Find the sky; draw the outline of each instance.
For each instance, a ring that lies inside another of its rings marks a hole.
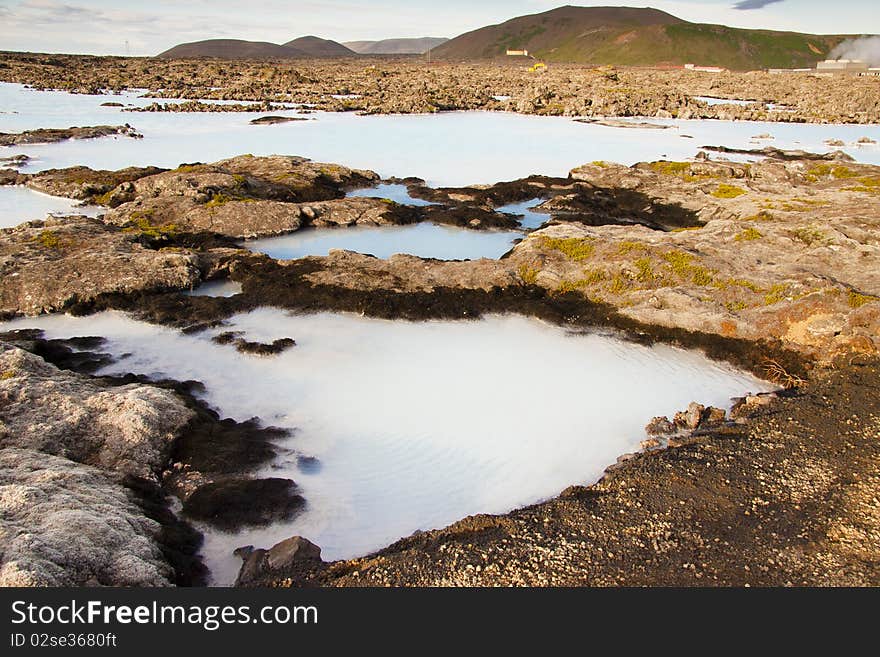
[[[154,55],[179,43],[212,38],[234,38],[281,43],[309,33],[338,41],[430,36],[449,37],[525,14],[537,13],[565,4],[565,0],[373,0],[304,1],[266,0],[149,0],[0,0],[0,50],[129,55]],[[637,0],[606,0],[602,2],[574,2],[583,6],[600,5],[654,6],[689,21],[716,23],[739,27],[785,30],[815,33],[880,34],[880,14],[875,0]]]

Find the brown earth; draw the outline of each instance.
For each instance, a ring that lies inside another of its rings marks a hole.
[[[84,93],[145,87],[153,97],[255,101],[277,103],[311,103],[324,110],[375,113],[405,113],[462,110],[510,111],[528,114],[597,117],[648,116],[823,123],[880,123],[880,85],[876,78],[842,76],[821,78],[808,75],[772,75],[761,72],[726,72],[721,74],[632,68],[614,69],[555,64],[542,73],[528,71],[532,63],[427,63],[413,59],[274,61],[214,61],[0,53],[0,81],[25,83],[40,89],[60,89]],[[696,96],[708,96],[759,101],[756,106],[709,105]],[[360,96],[335,100],[331,95]],[[782,107],[769,110],[768,102]]]

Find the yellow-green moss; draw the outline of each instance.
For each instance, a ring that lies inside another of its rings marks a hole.
[[[62,246],[62,241],[58,234],[51,230],[43,230],[33,239],[38,243],[45,248],[50,249],[60,249]]]
[[[540,268],[524,264],[519,266],[518,273],[520,278],[525,284],[534,285],[536,282],[537,277],[540,272]]]
[[[725,290],[731,287],[741,287],[757,294],[763,293],[764,289],[755,283],[746,279],[738,279],[730,278],[722,281],[716,281],[713,286],[719,289]]]
[[[774,219],[773,215],[765,210],[760,210],[757,214],[746,217],[743,218],[743,221],[770,221]]]
[[[764,297],[764,303],[768,306],[778,303],[786,299],[790,296],[791,288],[790,284],[775,284],[767,291]]]
[[[634,264],[635,264],[637,271],[636,278],[639,282],[646,283],[652,283],[656,278],[654,273],[652,260],[648,257],[643,257],[636,260]]]
[[[619,255],[626,255],[634,251],[640,251],[644,252],[649,250],[649,247],[643,243],[635,241],[623,241],[618,244],[618,248],[617,250]]]
[[[791,232],[792,237],[802,242],[808,246],[811,246],[818,243],[826,243],[829,241],[827,235],[819,229],[812,227],[802,227],[796,229]]]
[[[718,187],[712,194],[713,197],[724,199],[732,199],[747,194],[747,191],[738,186],[721,183]]]
[[[168,223],[160,226],[152,224],[148,218],[141,218],[135,219],[134,215],[138,213],[133,213],[130,225],[123,229],[123,232],[130,233],[134,233],[155,239],[174,236],[178,229],[176,225],[172,223]]]
[[[622,273],[618,272],[614,276],[609,287],[609,291],[614,294],[623,294],[630,286],[630,282]]]
[[[189,173],[196,172],[204,170],[205,165],[199,164],[183,164],[178,167],[173,171],[176,173]]]
[[[707,267],[694,263],[694,255],[681,251],[670,251],[662,255],[672,273],[682,279],[689,280],[696,285],[704,286],[711,285],[715,282],[715,272]]]
[[[607,274],[604,270],[596,269],[586,269],[582,278],[570,281],[566,280],[561,283],[557,289],[562,292],[574,291],[595,286],[607,279]]]
[[[761,239],[763,236],[758,230],[753,227],[748,227],[750,228],[745,229],[736,235],[734,238],[735,241],[751,241]]]
[[[16,375],[15,371],[11,370],[5,370],[7,371],[0,372],[0,380],[8,380],[14,378]]]
[[[665,161],[659,161],[657,162],[653,162],[649,165],[652,170],[663,175],[683,175],[691,170],[691,162]]]
[[[546,249],[557,251],[563,254],[572,260],[581,261],[589,259],[593,255],[595,248],[594,244],[595,240],[587,238],[586,239],[574,238],[558,238],[542,237],[542,246]]]
[[[880,297],[859,293],[851,289],[848,294],[848,302],[851,308],[857,309],[866,304],[877,301],[880,301]]]

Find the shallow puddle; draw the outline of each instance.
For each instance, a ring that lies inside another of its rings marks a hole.
[[[406,185],[400,184],[381,184],[374,187],[352,190],[345,195],[348,197],[361,197],[387,199],[402,205],[419,206],[426,206],[435,205],[432,202],[417,198],[411,196]]]
[[[22,186],[0,186],[0,228],[12,227],[28,221],[46,219],[48,215],[81,215],[94,217],[105,212],[106,208],[99,206],[87,206],[79,207],[80,202],[72,199],[44,194]]]
[[[531,211],[532,209],[543,202],[543,199],[538,198],[523,202],[510,204],[496,208],[497,212],[523,216],[519,223],[523,228],[530,229],[537,229],[552,218],[550,214]]]

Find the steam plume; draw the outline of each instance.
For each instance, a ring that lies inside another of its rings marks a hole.
[[[829,55],[829,59],[857,59],[867,62],[869,66],[880,66],[880,36],[870,36],[857,39],[850,39],[841,43],[832,50]]]

